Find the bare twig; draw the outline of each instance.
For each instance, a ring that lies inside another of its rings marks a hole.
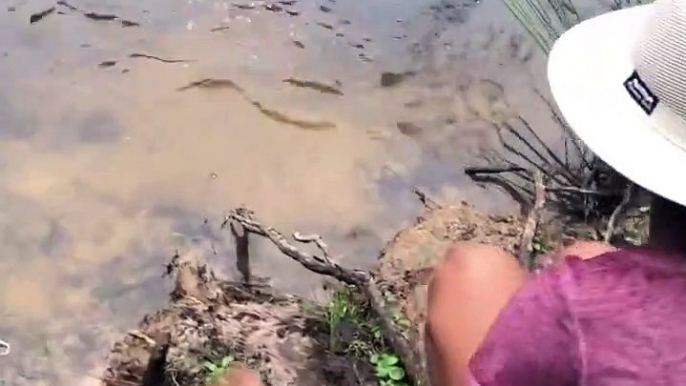
[[[624,211],[626,207],[629,203],[634,189],[634,183],[629,183],[626,188],[622,199],[613,212],[610,217],[608,221],[607,227],[604,238],[605,242],[609,243],[611,239],[614,234],[617,220]]]
[[[284,254],[299,263],[312,272],[332,277],[344,283],[356,286],[369,302],[371,310],[378,317],[380,325],[385,336],[393,349],[402,360],[409,378],[413,381],[416,386],[429,386],[424,363],[419,353],[415,352],[399,327],[395,324],[393,316],[382,293],[379,288],[380,284],[373,274],[367,271],[346,268],[331,260],[327,253],[322,256],[311,254],[299,249],[287,240],[285,236],[271,226],[267,226],[256,220],[252,211],[246,208],[239,208],[230,212],[226,220],[239,222],[247,232],[266,237]],[[321,237],[308,237],[296,233],[293,238],[308,242],[315,242]],[[319,246],[323,254],[326,248],[322,249],[323,241]]]
[[[150,346],[153,347],[157,344],[157,342],[151,338],[140,331],[138,330],[132,330],[128,332],[128,335],[141,340],[143,341]]]
[[[522,232],[518,256],[521,264],[530,272],[533,268],[533,260],[531,256],[533,240],[535,235],[539,220],[541,211],[545,203],[545,186],[543,180],[543,176],[541,172],[537,171],[534,172],[535,188],[535,197],[525,223],[523,232]]]
[[[293,232],[293,237],[296,241],[304,243],[314,243],[324,255],[326,259],[330,259],[330,255],[328,251],[328,245],[324,242],[322,237],[317,234],[304,235],[297,232]]]
[[[432,210],[439,209],[443,206],[437,202],[429,197],[430,196],[418,187],[414,187],[413,191],[425,208],[430,211]]]
[[[238,271],[241,275],[242,281],[245,284],[250,284],[252,280],[252,276],[250,266],[249,241],[249,234],[239,223],[231,222],[230,225],[231,232],[234,237],[236,248],[236,256],[237,260],[236,265]]]
[[[491,174],[498,174],[512,172],[526,172],[527,169],[517,166],[502,166],[498,167],[466,167],[464,170],[465,174],[471,177],[478,175]]]
[[[555,187],[547,186],[546,191],[551,193],[562,192],[573,193],[577,193],[583,195],[606,196],[618,196],[621,192],[613,191],[602,191],[590,189],[586,189],[577,187],[569,186],[565,186]]]
[[[319,274],[333,277],[347,284],[356,285],[362,285],[368,280],[370,275],[367,271],[353,270],[347,269],[330,260],[328,256],[321,256],[308,253],[300,250],[294,246],[279,232],[270,226],[266,226],[255,220],[252,211],[246,208],[239,208],[229,213],[227,217],[227,221],[234,220],[240,223],[247,232],[266,237],[283,253],[298,262],[309,270]]]

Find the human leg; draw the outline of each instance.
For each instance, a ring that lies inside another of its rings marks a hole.
[[[435,268],[434,276],[429,289],[426,343],[431,376],[434,386],[465,386],[467,381],[468,363],[499,313],[513,294],[522,285],[527,275],[519,265],[515,257],[496,247],[472,243],[459,243],[450,250],[443,263]]]
[[[515,257],[496,247],[472,243],[459,243],[451,249],[443,263],[435,268],[434,275],[429,291],[426,342],[427,357],[434,386],[465,386],[467,381],[468,367],[469,360],[476,351],[503,307],[526,280],[527,274],[520,266]],[[610,244],[590,241],[579,241],[551,255],[554,266],[563,260],[564,256],[573,255],[585,260],[615,250]]]

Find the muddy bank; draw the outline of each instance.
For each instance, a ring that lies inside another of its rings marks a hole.
[[[103,378],[108,386],[131,385],[151,386],[158,385],[192,386],[210,384],[224,385],[224,379],[235,367],[258,369],[266,385],[428,385],[423,345],[423,327],[426,315],[427,286],[434,267],[453,242],[469,240],[497,245],[520,257],[533,258],[533,269],[553,262],[535,258],[565,243],[578,238],[597,239],[608,226],[609,218],[595,222],[573,221],[540,205],[532,205],[526,216],[494,216],[481,213],[467,203],[439,204],[419,192],[424,210],[414,225],[398,232],[381,252],[377,266],[372,272],[361,271],[339,265],[320,236],[298,234],[288,237],[258,220],[252,212],[244,208],[231,212],[225,224],[232,229],[243,276],[243,282],[232,282],[216,277],[210,266],[191,251],[173,258],[166,271],[176,281],[168,307],[145,317],[136,329],[128,332],[114,347],[110,355],[108,368]],[[337,279],[329,302],[319,304],[287,294],[279,294],[250,276],[248,239],[255,236],[267,237],[288,258],[296,260],[311,271]],[[639,243],[646,235],[646,210],[638,205],[623,209],[622,219],[613,226],[614,241]],[[533,221],[534,233],[527,235]]]

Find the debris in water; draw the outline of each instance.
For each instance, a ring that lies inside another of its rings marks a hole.
[[[365,48],[363,44],[357,43],[350,43],[350,46],[355,48],[358,49],[363,49]]]
[[[332,25],[325,23],[321,22],[317,22],[316,24],[324,28],[329,30],[333,30],[334,29]]]
[[[36,23],[36,22],[40,21],[47,16],[55,12],[56,8],[52,7],[37,13],[32,14],[30,17],[30,24]]]
[[[244,90],[234,82],[228,79],[205,78],[201,80],[192,82],[185,86],[178,88],[177,91],[184,91],[195,88],[212,89],[219,89],[226,88],[238,92],[248,102],[258,109],[264,115],[277,122],[295,126],[307,130],[324,130],[337,129],[334,123],[326,121],[309,121],[292,118],[281,112],[264,107],[260,102],[253,100],[246,96]],[[329,86],[321,85],[326,89],[336,90]],[[315,82],[305,82],[302,83],[311,83],[318,84]]]
[[[56,4],[68,8],[69,10],[82,13],[86,18],[96,21],[110,21],[119,20],[123,28],[130,27],[136,27],[140,26],[140,23],[122,18],[117,15],[111,14],[103,14],[95,12],[90,12],[82,10],[78,8],[63,0],[59,0]]]
[[[87,18],[98,21],[110,21],[118,19],[119,18],[115,15],[111,14],[101,14],[93,12],[88,12],[83,15]]]
[[[265,10],[272,12],[282,12],[283,10],[283,8],[278,5],[274,4],[265,4],[264,7]]]
[[[392,87],[397,85],[402,82],[408,77],[416,75],[416,73],[412,71],[407,71],[402,73],[388,72],[382,72],[380,79],[380,85],[383,87]]]
[[[341,38],[345,36],[344,33],[339,32],[338,34],[337,32],[335,36],[337,37],[341,37]]]
[[[271,119],[280,123],[296,126],[302,129],[309,130],[329,130],[336,129],[336,125],[334,123],[326,121],[307,121],[291,118],[281,112],[263,107],[261,103],[256,101],[251,101],[252,105],[256,107],[261,113]]]
[[[320,8],[321,11],[325,13],[329,13],[333,10],[331,8],[324,5],[321,5]]]
[[[302,42],[297,40],[293,40],[294,45],[299,48],[304,50],[305,46]]]
[[[374,61],[365,54],[364,53],[360,53],[358,56],[361,61],[369,63],[373,62]]]
[[[57,1],[57,4],[68,8],[73,11],[79,11],[77,8],[67,2],[63,0],[59,0],[61,1]]]
[[[16,6],[11,6],[7,8],[7,11],[10,12],[16,12]]]
[[[362,39],[364,40],[362,41],[369,43],[373,42],[372,41],[372,39],[367,37],[366,37]]]
[[[9,355],[11,351],[11,347],[9,343],[5,341],[0,339],[0,356],[5,356]]]
[[[101,62],[98,66],[101,68],[106,68],[115,66],[117,63],[117,61],[113,60],[109,60],[111,61],[105,61]]]
[[[414,123],[410,122],[397,122],[396,125],[400,132],[403,134],[413,138],[417,137],[423,133],[424,129]]]
[[[301,14],[297,11],[289,10],[284,11],[289,15],[292,16],[297,16]]]
[[[210,32],[216,32],[230,29],[229,26],[220,26],[211,29]]]
[[[302,80],[291,78],[283,80],[284,83],[288,83],[296,87],[313,89],[321,93],[336,95],[340,96],[345,95],[340,90],[336,88],[319,82],[306,80]]]
[[[192,82],[185,86],[178,88],[177,91],[185,91],[193,88],[216,89],[220,89],[225,88],[233,90],[243,94],[244,90],[234,82],[229,79],[207,78],[201,80]]]
[[[120,21],[122,25],[122,27],[126,28],[129,27],[139,27],[140,25],[140,23],[133,21],[122,19],[120,19]]]
[[[234,4],[233,3],[234,7],[245,10],[252,10],[256,8],[254,5],[248,4]]]
[[[293,0],[282,0],[277,2],[285,6],[290,6],[294,5],[297,1]]]
[[[143,58],[155,60],[165,63],[188,63],[195,62],[195,60],[177,59],[165,59],[157,56],[139,53],[133,53],[128,56],[131,58]]]
[[[339,24],[342,25],[350,25],[351,23],[351,21],[346,19],[343,19],[339,21]]]

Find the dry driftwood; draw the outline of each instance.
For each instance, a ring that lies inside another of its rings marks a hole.
[[[533,241],[536,231],[542,210],[544,206],[546,197],[546,189],[543,180],[543,174],[538,171],[534,171],[535,198],[525,222],[521,238],[520,247],[518,257],[523,267],[529,271],[534,269],[535,262],[532,257]]]
[[[407,332],[397,325],[382,292],[383,284],[373,273],[344,267],[332,259],[325,244],[319,235],[301,235],[296,232],[293,236],[294,241],[305,243],[315,243],[321,252],[320,254],[311,254],[299,249],[280,232],[270,226],[264,224],[256,219],[254,212],[244,207],[232,211],[227,215],[224,224],[229,225],[239,224],[245,232],[255,234],[267,238],[283,253],[299,263],[312,272],[332,277],[344,283],[355,286],[369,302],[371,309],[378,318],[382,330],[391,347],[398,355],[404,364],[408,377],[415,386],[426,386],[430,384],[422,355],[411,348],[410,335],[417,335],[416,331]]]

